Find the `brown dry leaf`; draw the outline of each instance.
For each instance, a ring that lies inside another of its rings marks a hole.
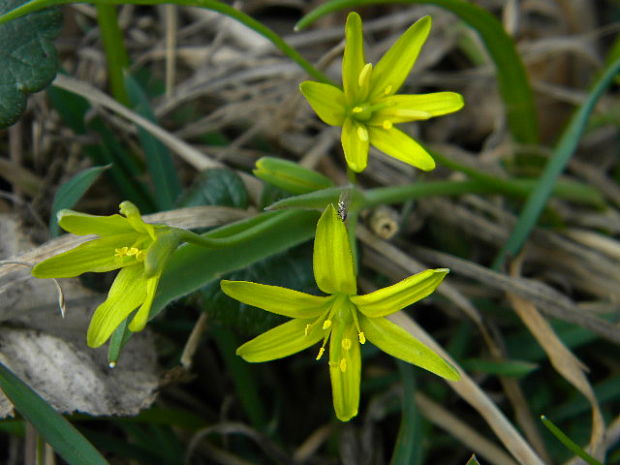
[[[592,407],[592,429],[590,441],[590,452],[601,460],[604,453],[602,447],[605,436],[605,425],[596,396],[585,374],[586,368],[564,344],[556,334],[551,326],[532,303],[525,299],[514,294],[508,293],[508,299],[517,314],[544,350],[556,371],[560,374],[580,392],[586,397]],[[519,273],[519,264],[515,261],[511,268],[511,275],[517,277]]]

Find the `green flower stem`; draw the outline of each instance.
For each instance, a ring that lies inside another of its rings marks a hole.
[[[104,48],[108,69],[111,92],[115,99],[126,106],[129,104],[129,98],[124,85],[124,70],[129,66],[129,60],[122,33],[119,27],[116,8],[114,5],[98,4],[96,6],[100,35]]]
[[[520,197],[525,197],[533,190],[537,183],[534,179],[499,180],[491,177],[492,180],[442,181],[423,183],[418,183],[400,186],[373,189],[365,192],[364,196],[365,200],[364,207],[371,207],[383,204],[400,203],[410,199],[433,196],[454,196],[466,194],[502,194]],[[555,187],[554,194],[559,197],[600,206],[603,202],[597,191],[576,183],[558,183]]]
[[[280,50],[295,62],[313,78],[322,82],[331,83],[330,79],[324,74],[318,70],[282,39],[278,34],[246,14],[224,3],[214,0],[175,0],[174,4],[178,5],[200,7],[219,12],[236,20],[262,35],[270,41]],[[38,10],[51,6],[74,3],[72,0],[33,0],[14,9],[0,17],[0,24]],[[108,6],[122,4],[150,5],[169,4],[171,0],[90,0],[85,2],[102,6]]]

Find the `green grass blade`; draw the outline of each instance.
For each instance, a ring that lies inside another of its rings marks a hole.
[[[526,144],[535,144],[538,140],[537,120],[533,97],[525,69],[511,37],[507,35],[502,26],[490,13],[479,7],[463,0],[332,0],[321,5],[302,18],[296,25],[296,30],[305,27],[326,14],[348,8],[354,8],[370,4],[404,3],[417,4],[432,4],[447,9],[458,16],[478,33],[495,64],[499,89],[505,105],[509,128],[516,141]]]
[[[586,101],[573,116],[562,136],[534,190],[530,195],[520,215],[517,223],[510,237],[494,261],[493,268],[497,269],[501,267],[507,256],[514,256],[519,252],[534,227],[556,184],[557,180],[575,151],[586,126],[588,119],[598,100],[620,71],[620,58],[608,67],[606,71],[590,93]]]
[[[110,167],[110,165],[105,166],[100,166],[92,167],[82,171],[74,176],[68,181],[60,186],[56,193],[52,204],[50,220],[50,233],[51,237],[56,237],[60,234],[60,229],[58,225],[56,214],[62,209],[71,208],[75,205],[98,178],[102,172]]]
[[[400,427],[390,464],[391,465],[420,465],[422,456],[421,452],[423,441],[421,427],[421,416],[414,401],[415,387],[414,369],[412,365],[397,360],[397,362],[403,385],[402,410],[402,415]]]
[[[109,465],[108,463],[92,444],[86,440],[78,430],[59,414],[36,393],[16,376],[4,365],[0,362],[0,387],[23,417],[29,421],[39,433],[67,463],[74,465]]]
[[[559,428],[543,415],[542,414],[541,420],[545,426],[563,445],[573,453],[578,456],[584,460],[590,465],[604,465],[587,453],[578,445],[562,432]]]
[[[214,0],[99,0],[90,0],[86,2],[97,5],[109,5],[130,4],[145,5],[174,4],[178,5],[200,7],[219,12],[236,20],[265,37],[270,41],[281,51],[309,74],[313,78],[322,82],[331,82],[327,76],[318,70],[299,53],[289,45],[276,33],[261,23],[244,13],[224,3]],[[70,0],[32,0],[0,16],[0,24],[38,10],[52,6],[73,3],[77,3]]]
[[[154,200],[159,210],[167,210],[172,209],[181,190],[180,183],[169,149],[142,127],[138,127],[138,137],[145,155],[146,163],[154,189]],[[155,115],[150,105],[148,98],[136,80],[128,74],[124,83],[131,105],[137,113],[156,124]]]
[[[475,455],[472,455],[468,461],[466,465],[480,465],[480,464]]]
[[[115,5],[102,5],[96,6],[100,35],[105,53],[111,92],[115,99],[124,105],[128,105],[129,99],[125,88],[123,75],[125,70],[129,65],[129,59],[122,33],[118,23],[118,17]]]

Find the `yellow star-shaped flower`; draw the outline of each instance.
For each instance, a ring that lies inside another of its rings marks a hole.
[[[435,168],[435,162],[422,146],[394,125],[400,123],[421,120],[454,112],[462,108],[464,103],[461,95],[453,92],[441,92],[415,95],[397,94],[414,64],[431,28],[431,18],[427,16],[414,23],[386,53],[374,67],[365,61],[361,17],[354,11],[348,15],[345,30],[346,41],[342,69],[343,89],[332,85],[307,80],[300,85],[301,91],[321,120],[330,125],[342,127],[341,140],[347,164],[354,172],[361,172],[367,167],[369,144],[397,159],[426,171]]]

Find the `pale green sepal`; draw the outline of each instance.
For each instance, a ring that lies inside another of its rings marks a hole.
[[[144,301],[136,313],[129,325],[129,330],[133,332],[138,332],[143,330],[148,321],[150,312],[160,278],[161,274],[161,269],[160,272],[154,276],[147,279],[145,288],[146,290],[146,296]]]
[[[157,273],[161,274],[166,263],[171,254],[174,252],[181,242],[180,231],[170,227],[169,230],[164,232],[158,233],[156,239],[150,247],[148,248],[144,264],[144,269],[145,277],[149,278],[153,276]]]
[[[330,303],[332,297],[320,297],[277,286],[266,285],[244,281],[234,281],[222,280],[220,284],[222,291],[229,296],[248,305],[260,308],[273,313],[293,318],[310,319],[318,317]]]
[[[123,201],[120,205],[120,213],[127,217],[127,220],[133,229],[139,232],[147,234],[154,240],[155,238],[155,233],[154,226],[143,221],[139,210],[132,202],[128,201]]]
[[[66,231],[78,235],[82,235],[95,234],[101,236],[106,236],[126,233],[134,231],[125,217],[116,214],[108,216],[89,215],[71,210],[63,209],[57,213],[58,224]]]
[[[238,348],[236,353],[248,362],[262,362],[274,360],[288,356],[303,350],[315,344],[323,338],[323,331],[320,325],[313,325],[306,335],[306,328],[314,321],[311,319],[304,320],[300,319],[293,319],[266,332],[249,341]]]
[[[380,349],[388,354],[407,362],[416,365],[448,380],[457,381],[460,377],[458,371],[431,349],[415,338],[405,330],[399,326],[384,318],[368,318],[361,313],[359,321],[361,328],[364,333],[366,338]]]
[[[345,27],[345,47],[342,68],[342,74],[343,88],[348,104],[353,104],[359,99],[364,97],[360,93],[359,76],[365,64],[362,27],[362,22],[360,16],[356,12],[352,12],[348,15]]]
[[[90,323],[87,334],[87,342],[89,346],[94,348],[102,345],[106,342],[113,332],[129,314],[137,308],[144,302],[146,295],[146,280],[143,274],[143,264],[138,264],[133,266],[129,266],[122,269],[117,276],[111,287],[107,298],[95,311]]]
[[[429,269],[409,277],[389,287],[383,288],[365,295],[352,296],[350,299],[364,315],[373,318],[386,316],[404,308],[426,297],[435,291],[449,271],[448,269]]]
[[[436,93],[410,95],[404,94],[393,95],[379,100],[377,104],[386,105],[381,109],[375,111],[368,124],[380,126],[387,120],[395,124],[399,123],[426,119],[447,114],[460,110],[464,104],[463,98],[460,94],[452,92],[438,92]]]
[[[136,232],[126,234],[103,237],[82,244],[75,248],[40,262],[32,269],[32,275],[38,278],[65,278],[74,277],[86,272],[107,272],[121,267],[128,263],[115,256],[115,248],[130,245],[136,238]]]
[[[263,157],[256,162],[256,168],[253,172],[255,176],[287,192],[297,195],[304,194],[328,188],[333,187],[333,182],[325,176],[315,171],[304,167],[297,163],[279,158],[271,157]]]
[[[360,392],[361,363],[360,346],[355,328],[351,324],[345,325],[336,321],[330,340],[329,357],[329,366],[334,408],[337,418],[341,421],[348,421],[357,415],[359,406]],[[348,351],[342,343],[346,340],[350,341]]]
[[[300,84],[300,90],[319,117],[322,121],[329,125],[336,126],[342,126],[345,116],[345,97],[343,91],[337,87],[329,84],[310,81],[305,81]]]
[[[376,65],[373,72],[370,94],[368,98],[372,100],[382,96],[392,95],[396,93],[402,85],[410,72],[430,31],[432,22],[430,16],[425,16],[419,20],[409,28],[383,56]]]
[[[413,166],[425,171],[429,171],[435,168],[435,162],[428,152],[418,143],[408,135],[394,127],[387,129],[380,127],[369,127],[369,131],[371,144],[388,155]]]
[[[314,245],[313,264],[315,279],[319,289],[327,294],[341,293],[350,295],[356,293],[356,277],[350,245],[346,227],[330,203],[326,208],[318,221]]]
[[[350,118],[346,118],[343,125],[341,133],[341,141],[346,161],[349,167],[355,172],[361,172],[366,168],[367,164],[369,148],[369,134],[366,126]]]

